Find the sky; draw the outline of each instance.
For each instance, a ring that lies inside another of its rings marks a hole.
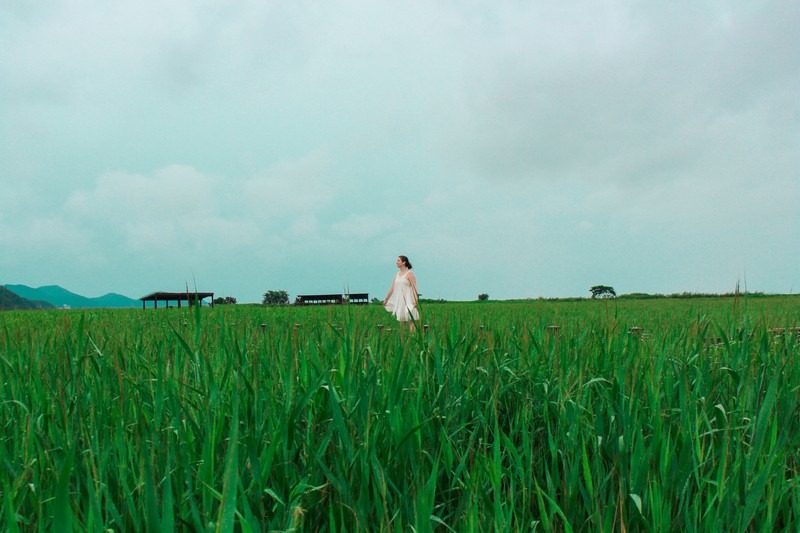
[[[257,303],[268,290],[286,290],[290,295],[358,291],[383,299],[395,272],[399,253],[410,257],[423,299],[474,300],[482,292],[494,299],[589,296],[591,285],[611,285],[619,293],[732,292],[737,287],[769,293],[800,293],[800,1],[568,1],[200,0],[1,0],[0,5],[0,284],[57,285],[90,298],[113,292],[136,298],[157,291],[195,289]]]

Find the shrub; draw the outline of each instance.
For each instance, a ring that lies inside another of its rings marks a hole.
[[[285,305],[289,304],[289,296],[287,291],[281,290],[270,290],[265,293],[263,297],[262,304],[265,305]]]

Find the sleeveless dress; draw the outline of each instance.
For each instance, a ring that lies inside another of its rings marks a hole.
[[[413,287],[407,278],[408,272],[405,275],[398,272],[393,282],[393,288],[391,296],[385,306],[385,309],[391,313],[400,321],[407,321],[412,318],[415,320],[419,320],[419,314],[415,304],[416,300]]]

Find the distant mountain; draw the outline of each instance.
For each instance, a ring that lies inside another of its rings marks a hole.
[[[97,304],[96,307],[109,308],[137,308],[141,307],[141,301],[137,299],[133,299],[117,293],[109,293],[100,297],[89,299]]]
[[[139,300],[135,300],[119,294],[110,293],[100,297],[90,298],[73,293],[57,285],[43,286],[38,288],[34,288],[24,285],[15,285],[7,284],[6,288],[19,296],[28,300],[40,300],[49,303],[58,308],[68,307],[73,309],[88,308],[131,308],[141,306]]]
[[[53,305],[45,301],[33,301],[22,297],[3,286],[0,286],[0,310],[33,309],[52,309]]]

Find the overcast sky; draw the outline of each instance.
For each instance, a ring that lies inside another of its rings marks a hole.
[[[394,273],[397,254],[411,257],[423,297],[470,300],[485,292],[493,299],[588,296],[591,285],[608,284],[621,293],[730,292],[736,285],[770,293],[800,293],[800,1],[380,1],[0,0],[0,284],[57,285],[89,297],[115,292],[136,298],[154,291],[192,288],[255,303],[269,289],[298,294],[349,290],[383,298]]]

